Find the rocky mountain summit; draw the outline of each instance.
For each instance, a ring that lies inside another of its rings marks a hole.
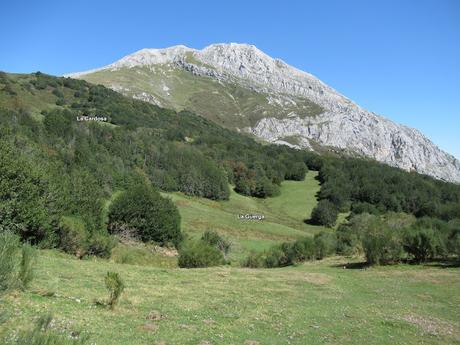
[[[417,130],[395,123],[362,108],[310,74],[297,69],[278,59],[272,58],[252,45],[230,43],[232,44],[215,44],[200,50],[179,46],[162,49],[143,49],[107,66],[94,70],[72,74],[70,76],[105,85],[124,94],[163,106],[179,110],[188,109],[204,116],[226,127],[251,133],[260,138],[270,142],[314,150],[321,148],[337,149],[356,155],[368,157],[406,170],[415,171],[448,181],[460,182],[460,161],[437,147]]]

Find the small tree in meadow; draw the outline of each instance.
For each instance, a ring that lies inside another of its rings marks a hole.
[[[118,273],[114,272],[107,272],[107,274],[105,278],[105,283],[106,287],[109,292],[109,298],[107,304],[109,308],[113,310],[118,302],[121,295],[125,288],[124,283]]]

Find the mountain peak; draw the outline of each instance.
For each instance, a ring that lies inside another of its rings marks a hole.
[[[237,43],[220,43],[211,45],[199,50],[180,45],[161,49],[143,49],[125,57],[120,60],[100,69],[73,75],[97,83],[101,83],[127,95],[163,106],[179,110],[188,109],[232,129],[249,132],[269,142],[288,144],[295,147],[313,149],[320,147],[332,148],[367,157],[407,170],[412,170],[446,180],[460,182],[460,162],[452,156],[442,151],[417,130],[400,125],[362,108],[314,76],[291,66],[266,54],[253,45]]]
[[[254,53],[256,54],[259,53],[266,55],[263,52],[254,45],[250,44],[242,43],[238,43],[232,42],[230,43],[220,43],[212,44],[206,47],[201,50],[202,52],[211,51],[219,51],[221,52],[236,51]]]

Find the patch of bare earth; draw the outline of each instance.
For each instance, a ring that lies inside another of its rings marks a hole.
[[[428,317],[424,317],[417,315],[410,314],[403,317],[401,319],[411,324],[416,326],[425,334],[436,336],[453,336],[456,338],[458,338],[459,331],[456,326],[446,321],[441,320],[434,318]]]
[[[149,323],[145,323],[142,327],[141,326],[142,330],[147,331],[154,332],[158,330],[159,328],[159,326],[158,325],[154,323],[148,322]]]

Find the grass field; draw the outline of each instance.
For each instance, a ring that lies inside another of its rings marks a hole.
[[[273,198],[261,199],[243,196],[231,191],[230,201],[213,201],[209,199],[190,197],[180,193],[163,193],[172,199],[179,208],[182,219],[182,230],[193,237],[197,237],[207,230],[213,230],[229,238],[234,243],[230,258],[232,260],[239,260],[251,250],[262,250],[280,242],[298,239],[300,237],[309,236],[326,229],[319,226],[308,225],[304,221],[309,218],[312,210],[317,202],[315,196],[320,187],[316,179],[317,172],[309,172],[304,181],[286,181],[282,183],[280,195]],[[260,221],[256,220],[244,220],[238,219],[238,214],[255,214],[262,215],[266,218]]]
[[[50,312],[54,315],[56,328],[66,333],[80,330],[89,335],[94,345],[141,345],[146,344],[189,345],[244,344],[248,345],[321,344],[460,344],[460,272],[458,268],[446,268],[402,265],[367,269],[342,269],[343,258],[334,258],[281,269],[243,269],[230,266],[204,269],[166,269],[118,264],[102,260],[82,261],[52,252],[43,251],[39,258],[36,278],[29,292],[9,294],[1,307],[10,315],[10,319],[0,328],[9,334],[20,325],[28,326],[37,315]],[[94,305],[93,300],[106,297],[103,279],[108,270],[119,272],[125,281],[126,289],[116,310],[112,311]],[[153,320],[148,319],[149,314],[154,315]],[[56,295],[46,297],[51,291]]]
[[[402,265],[364,269],[343,269],[346,263],[360,261],[360,258],[332,258],[279,269],[247,269],[238,267],[237,262],[251,250],[261,250],[279,242],[313,234],[324,229],[303,223],[316,204],[315,195],[320,188],[311,171],[303,182],[283,182],[281,196],[265,200],[241,196],[232,192],[230,200],[219,202],[186,196],[179,193],[167,193],[179,207],[184,232],[198,238],[207,228],[217,231],[233,240],[232,265],[202,269],[177,269],[177,258],[153,252],[153,245],[135,244],[121,244],[114,249],[111,260],[95,259],[80,260],[53,250],[41,250],[37,259],[35,279],[27,292],[16,291],[9,294],[0,303],[0,339],[13,339],[18,330],[30,327],[38,316],[49,313],[54,315],[53,328],[65,334],[87,334],[94,345],[232,345],[381,344],[460,344],[460,268],[437,265]],[[114,271],[120,274],[127,286],[114,312],[93,303],[107,297],[103,279],[107,271]],[[236,218],[239,213],[264,214],[264,221],[243,221]]]

